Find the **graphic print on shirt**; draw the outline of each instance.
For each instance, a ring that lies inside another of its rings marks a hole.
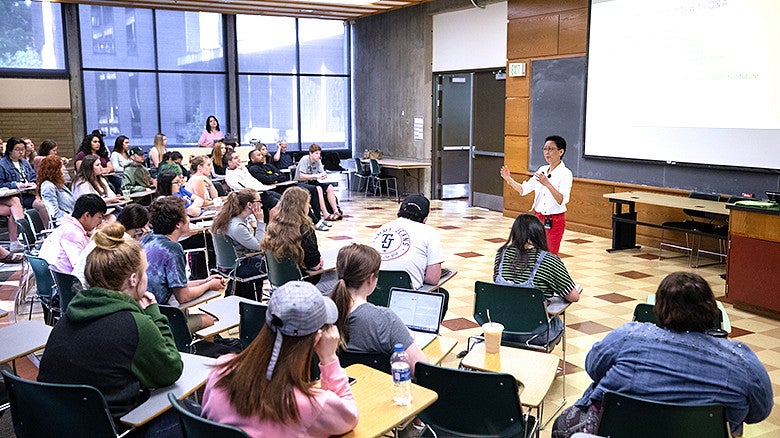
[[[409,233],[403,228],[384,228],[375,237],[373,247],[379,251],[382,261],[387,261],[396,259],[401,257],[408,252],[411,246]]]

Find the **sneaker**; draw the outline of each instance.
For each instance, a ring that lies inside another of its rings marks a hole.
[[[25,249],[24,245],[17,241],[13,241],[15,242],[11,242],[9,246],[9,250],[12,252],[23,252]]]
[[[315,225],[315,229],[319,231],[328,231],[329,229],[329,227],[322,222],[325,222],[321,220]]]
[[[324,220],[321,220],[321,223],[327,227],[332,227],[332,224]]]

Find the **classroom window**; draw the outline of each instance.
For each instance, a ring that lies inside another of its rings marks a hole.
[[[87,132],[100,128],[107,136],[107,144],[113,144],[113,139],[120,135],[128,135],[135,144],[151,144],[154,136],[158,131],[157,88],[154,73],[110,71],[84,71],[84,100],[86,115]]]
[[[348,71],[345,23],[340,21],[311,19],[299,19],[300,73],[323,74],[346,74]]]
[[[66,71],[63,26],[60,4],[45,2],[15,1],[0,1],[0,14],[3,18],[2,23],[3,28],[0,34],[0,71],[7,73],[22,73],[26,71],[34,72],[59,71]]]
[[[280,73],[293,74],[297,72],[296,61],[296,24],[294,18],[280,17],[236,15],[236,45],[238,53],[238,67],[241,73]]]
[[[82,64],[85,69],[155,70],[153,11],[145,9],[81,5],[79,6]]]
[[[223,53],[223,35],[221,15],[216,13],[194,12],[164,11],[156,11],[157,47],[158,70],[163,70],[224,72],[225,68]]]
[[[240,75],[238,83],[241,98],[240,117],[242,126],[241,137],[245,143],[252,140],[257,140],[267,144],[272,144],[281,139],[287,139],[289,148],[294,149],[298,140],[296,82],[294,76],[246,75]]]
[[[205,126],[205,120],[210,115],[214,115],[221,119],[226,110],[225,105],[225,92],[226,86],[224,74],[195,74],[159,73],[161,130],[168,138],[169,144],[196,145],[199,138]],[[225,133],[228,127],[225,125],[221,127]]]

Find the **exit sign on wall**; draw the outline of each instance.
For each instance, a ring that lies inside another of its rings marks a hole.
[[[526,63],[509,63],[509,77],[521,77],[526,76]]]

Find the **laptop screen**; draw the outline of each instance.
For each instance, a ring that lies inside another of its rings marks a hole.
[[[406,326],[412,330],[438,334],[444,297],[443,294],[436,292],[424,292],[406,289],[396,288],[391,288],[388,307],[399,316]]]

